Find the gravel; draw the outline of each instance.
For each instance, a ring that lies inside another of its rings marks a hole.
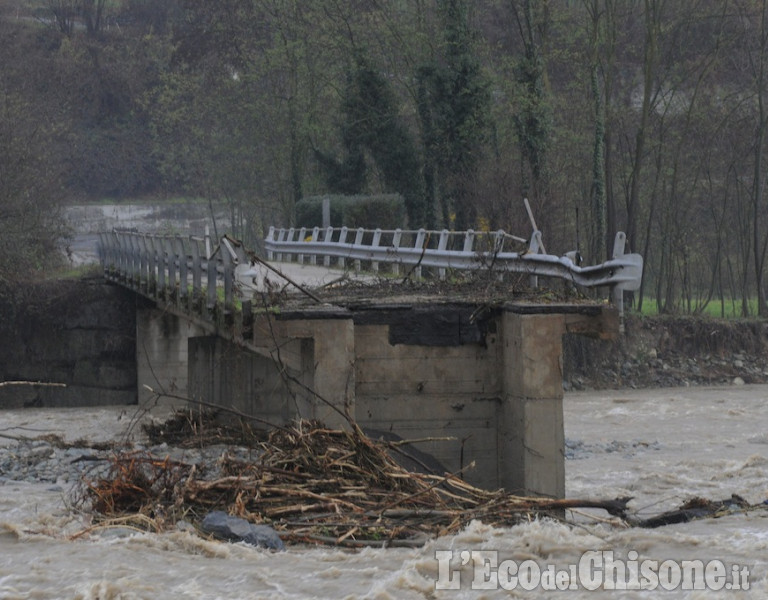
[[[50,483],[63,489],[85,480],[97,480],[108,475],[111,462],[110,458],[120,451],[146,453],[161,460],[167,458],[171,460],[206,467],[208,476],[212,478],[220,475],[219,459],[226,455],[241,460],[254,460],[258,457],[256,451],[246,448],[221,445],[213,445],[202,448],[177,448],[162,444],[149,447],[138,444],[123,448],[100,449],[83,446],[62,447],[49,441],[41,440],[22,440],[13,445],[0,448],[0,484],[9,482],[22,481],[32,483]]]
[[[724,356],[710,353],[699,353],[695,355],[672,350],[648,352],[641,347],[632,347],[628,352],[626,348],[613,352],[601,348],[590,356],[590,361],[580,365],[566,359],[563,386],[566,391],[575,391],[605,389],[648,389],[646,388],[758,384],[768,383],[768,355],[764,353],[736,353]]]

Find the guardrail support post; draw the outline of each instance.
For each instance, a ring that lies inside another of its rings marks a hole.
[[[449,234],[448,230],[443,229],[441,232],[438,244],[438,252],[442,252],[446,251]],[[446,268],[438,268],[438,276],[441,281],[446,279]]]
[[[362,245],[364,232],[364,228],[358,228],[356,235],[354,244],[356,247]],[[355,271],[360,273],[361,267],[361,263],[360,259],[355,259]]]
[[[376,229],[374,233],[371,248],[379,248],[382,233],[382,229]],[[379,269],[379,261],[372,261],[372,271],[378,275]]]
[[[178,297],[177,290],[177,258],[175,245],[173,238],[164,238],[163,243],[168,262],[168,276],[166,300],[175,303]]]
[[[338,243],[342,245],[346,244],[346,240],[348,232],[348,228],[345,226],[343,226],[340,231]],[[344,256],[338,256],[338,266],[341,268],[346,268],[346,260]]]
[[[286,234],[287,236],[287,241],[292,242],[295,234],[294,228],[289,228],[287,233],[285,229],[281,229],[279,235],[279,241],[283,241],[286,240]],[[284,254],[280,252],[277,256],[279,261],[284,261]],[[288,258],[290,263],[292,259]]]
[[[620,285],[614,285],[611,290],[611,296],[612,302],[618,310],[620,318],[619,327],[620,333],[624,333],[624,308],[623,303],[624,288]],[[616,260],[621,258],[625,254],[626,236],[625,232],[617,232],[615,237],[612,258]]]
[[[396,255],[400,247],[401,238],[402,234],[402,230],[398,228],[395,231],[393,235],[392,246],[394,249]],[[393,262],[392,267],[392,273],[397,276],[401,273],[399,269],[400,263],[398,262]]]
[[[154,238],[153,242],[158,258],[158,281],[157,298],[165,300],[166,296],[166,255],[163,240],[159,238]]]
[[[319,242],[319,235],[320,229],[314,226],[311,239],[312,242]],[[317,265],[317,254],[313,252],[310,256],[310,265]]]
[[[208,258],[206,263],[207,277],[207,308],[209,312],[209,317],[212,317],[217,303],[217,262],[212,258]]]
[[[417,234],[414,246],[414,248],[422,252],[422,256],[426,249],[425,244],[427,243],[426,236],[426,232],[424,229],[420,229]],[[420,265],[417,265],[414,270],[414,275],[417,280],[421,279],[422,275],[422,269]]]
[[[324,242],[330,246],[332,243],[333,232],[333,228],[329,226],[325,231]],[[323,261],[324,267],[330,267],[331,261],[331,254],[329,253],[324,255]]]
[[[306,236],[306,229],[307,228],[303,227],[299,229],[299,236],[298,240],[299,242],[303,242],[305,240]],[[297,258],[299,264],[303,264],[304,262],[304,254],[300,253]]]

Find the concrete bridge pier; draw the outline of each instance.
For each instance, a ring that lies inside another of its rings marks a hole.
[[[141,303],[136,314],[136,340],[138,402],[145,407],[154,402],[164,406],[185,406],[184,398],[204,404],[224,406],[278,425],[299,417],[319,420],[332,427],[344,427],[347,422],[343,415],[348,414],[354,418],[354,326],[348,311],[340,311],[339,318],[331,312],[318,319],[309,318],[281,320],[263,316],[253,319],[253,339],[233,341],[222,336],[215,328],[180,315],[171,307],[161,308],[149,303]]]
[[[506,305],[480,310],[475,304],[448,305],[378,305],[351,309],[329,306],[255,315],[246,339],[226,337],[222,331],[153,308],[138,310],[139,386],[162,387],[179,396],[232,409],[256,418],[256,424],[282,425],[297,418],[316,419],[331,427],[348,428],[347,415],[368,432],[421,441],[416,448],[435,457],[450,472],[459,472],[471,484],[488,488],[502,487],[517,494],[563,497],[565,493],[564,453],[562,337],[569,332],[609,338],[618,331],[617,311],[605,306]],[[142,390],[143,402],[149,400],[149,392]]]
[[[509,491],[522,494],[536,493],[559,497],[565,496],[563,399],[562,336],[566,332],[564,315],[524,315],[506,312],[503,316],[504,347],[503,352],[504,396],[502,411],[502,421],[499,426],[499,445],[500,455],[498,476],[500,485]]]
[[[219,336],[211,335],[189,338],[189,396],[192,401],[226,407],[280,426],[292,418],[297,407],[305,403],[305,397],[289,394],[282,377],[271,358],[248,351]],[[288,354],[295,354],[296,363],[285,367],[285,374],[300,379],[309,376],[302,373],[302,367],[309,367],[306,345],[298,340],[287,345],[283,350]]]
[[[192,400],[224,406],[278,426],[298,418],[318,420],[331,427],[343,428],[348,424],[343,415],[348,414],[354,419],[353,328],[351,318],[337,319],[276,321],[271,317],[260,316],[254,320],[254,338],[244,347],[215,335],[189,338],[189,396]]]
[[[355,396],[355,328],[350,313],[345,310],[331,310],[323,313],[323,318],[314,318],[310,313],[307,318],[276,320],[268,316],[262,316],[254,322],[254,344],[265,343],[264,350],[270,354],[278,369],[282,364],[294,368],[287,371],[301,382],[288,382],[288,386],[305,401],[293,415],[318,420],[332,427],[349,428],[344,414],[354,419],[356,415]],[[290,356],[281,348],[288,339],[293,343],[300,342],[302,350],[301,366],[297,362],[295,352]],[[280,351],[278,358],[277,347]]]

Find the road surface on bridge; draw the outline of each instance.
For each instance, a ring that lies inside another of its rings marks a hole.
[[[273,261],[262,264],[256,264],[247,272],[246,279],[255,279],[254,283],[256,291],[266,291],[269,286],[280,288],[289,285],[295,284],[309,289],[318,288],[330,285],[342,279],[351,279],[370,282],[376,281],[377,277],[369,273],[361,273],[351,269],[345,270],[317,265],[300,264],[293,262],[282,262]]]

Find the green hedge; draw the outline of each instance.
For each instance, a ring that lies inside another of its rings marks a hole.
[[[327,196],[330,200],[330,210],[331,226],[336,227],[346,226],[350,228],[362,227],[368,229],[395,229],[404,227],[406,214],[403,197],[397,194],[385,194],[387,195],[348,196],[338,195],[318,196],[305,198],[296,203],[296,227],[305,227],[310,228],[322,226],[322,202]]]

